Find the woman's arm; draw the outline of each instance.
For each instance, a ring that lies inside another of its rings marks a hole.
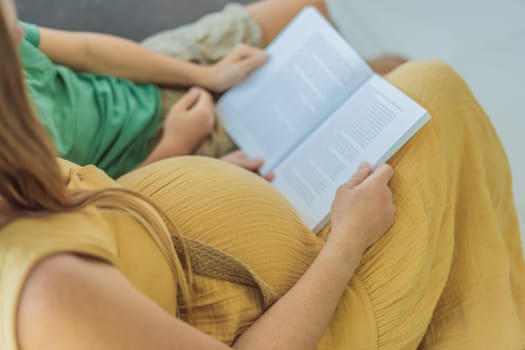
[[[90,350],[94,349],[103,350],[123,349],[132,350],[154,349],[163,350],[209,349],[224,350],[229,348],[218,341],[177,319],[163,310],[133,287],[117,269],[105,263],[72,255],[64,254],[48,258],[36,267],[27,281],[22,294],[18,314],[18,337],[21,349],[30,350],[50,349],[59,350]]]
[[[387,165],[380,166],[372,175],[370,166],[363,164],[353,177],[339,188],[331,210],[332,228],[329,238],[318,257],[296,285],[287,293],[250,328],[239,339],[233,348],[240,349],[260,349],[311,350],[315,349],[325,329],[330,321],[342,295],[360,262],[364,251],[379,239],[393,223],[394,209],[392,196],[388,183],[393,175],[393,169]]]
[[[227,65],[220,65],[204,66],[188,62],[147,49],[132,41],[125,39],[103,34],[78,32],[70,32],[44,28],[40,28],[40,50],[46,54],[52,61],[79,71],[110,75],[134,81],[140,83],[152,83],[160,85],[168,85],[201,86],[214,91],[222,91],[238,83],[241,75],[245,76],[265,62],[265,57],[259,57],[262,51],[245,45],[241,46],[243,56],[236,55],[237,60],[230,60]],[[231,70],[233,66],[235,71],[239,67],[239,76],[237,80],[223,73],[227,70]]]
[[[189,349],[229,349],[225,345],[168,314],[139,292],[114,268],[104,263],[70,255],[60,255],[46,259],[31,273],[22,293],[18,314],[18,336],[22,348],[27,350],[47,348],[58,349],[108,349]],[[341,187],[334,203],[332,215],[333,231],[321,253],[298,283],[254,324],[235,344],[233,348],[254,350],[265,349],[302,350],[315,349],[320,338],[330,319],[347,284],[358,265],[364,250],[377,240],[392,223],[393,213],[392,199],[387,184],[392,175],[392,168],[383,166],[369,177],[370,167],[364,167],[346,184]]]

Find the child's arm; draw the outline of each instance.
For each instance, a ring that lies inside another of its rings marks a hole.
[[[129,40],[103,34],[62,31],[44,28],[40,28],[40,50],[56,63],[67,66],[75,70],[116,76],[141,83],[152,83],[162,85],[173,85],[200,86],[216,92],[223,91],[240,82],[250,73],[266,61],[266,56],[261,50],[245,45],[241,45],[217,64],[209,66],[203,66],[188,62],[149,50]]]

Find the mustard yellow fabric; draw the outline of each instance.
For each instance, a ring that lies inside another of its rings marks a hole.
[[[29,218],[16,221],[0,230],[0,349],[5,350],[18,349],[16,342],[15,317],[19,296],[27,275],[37,263],[54,254],[69,252],[89,255],[100,258],[113,265],[123,273],[133,285],[167,311],[175,315],[176,307],[176,280],[172,273],[168,263],[154,242],[139,224],[127,215],[120,212],[87,208],[78,212],[37,218]],[[117,186],[107,175],[93,166],[81,168],[66,161],[61,161],[64,171],[64,175],[69,181],[69,187],[73,189],[87,189]]]
[[[392,185],[397,211],[395,224],[383,238],[365,254],[362,264],[346,290],[337,310],[319,345],[318,349],[525,349],[525,267],[512,195],[510,172],[505,154],[492,126],[464,83],[448,66],[437,62],[413,62],[398,69],[387,78],[426,107],[434,118],[390,162],[397,170]],[[321,249],[329,227],[317,238],[302,224],[292,208],[269,184],[252,174],[216,160],[194,157],[187,157],[160,162],[127,175],[115,183],[93,167],[79,168],[67,165],[72,186],[95,188],[106,186],[122,186],[136,190],[150,197],[166,212],[183,235],[217,248],[243,263],[278,294],[282,295],[297,281]],[[176,279],[142,227],[123,214],[89,208],[76,213],[20,220],[0,230],[0,349],[17,350],[14,323],[18,295],[28,272],[38,261],[57,252],[81,252],[101,257],[116,266],[140,290],[174,316],[176,308]],[[229,344],[258,318],[264,309],[259,289],[196,275],[193,325]]]
[[[525,349],[525,269],[513,199],[511,178],[506,156],[493,127],[464,82],[452,69],[440,62],[412,62],[398,69],[386,78],[427,108],[433,118],[390,162],[396,170],[392,185],[397,210],[395,226],[364,256],[362,265],[346,290],[333,319],[319,345],[319,349],[417,349],[501,349]],[[176,160],[177,166],[160,163],[123,177],[119,182],[152,198],[173,218],[184,235],[218,247],[246,264],[281,295],[295,283],[321,248],[322,242],[303,226],[287,203],[267,184],[233,168],[211,161],[204,165],[201,159]],[[222,339],[233,340],[237,322],[226,315],[236,315],[239,305],[225,302],[219,309],[208,303],[219,295],[210,296],[205,287],[196,299],[205,306],[196,314],[194,325]],[[248,309],[259,306],[254,299]],[[320,236],[326,237],[329,227]]]

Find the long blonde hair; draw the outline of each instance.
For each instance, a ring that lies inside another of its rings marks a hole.
[[[141,194],[121,188],[112,188],[93,191],[72,191],[68,189],[58,164],[56,150],[45,130],[36,118],[28,99],[22,72],[15,45],[12,41],[3,8],[0,5],[0,182],[0,194],[14,208],[25,215],[46,215],[56,213],[73,211],[91,205],[99,208],[121,210],[131,215],[142,224],[163,253],[176,277],[179,291],[185,304],[189,307],[190,299],[191,272],[189,258],[182,239],[174,225],[157,206]],[[183,260],[187,268],[185,272],[174,248],[173,243],[184,252]]]

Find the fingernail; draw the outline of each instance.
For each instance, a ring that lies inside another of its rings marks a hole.
[[[192,87],[189,91],[188,93],[193,96],[197,96],[199,93],[199,89],[195,87]]]
[[[359,170],[363,170],[367,168],[368,167],[368,163],[364,162],[362,162],[359,167]]]

